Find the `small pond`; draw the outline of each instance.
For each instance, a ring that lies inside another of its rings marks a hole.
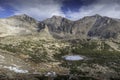
[[[74,61],[83,60],[85,58],[83,56],[77,55],[67,55],[62,57],[65,58],[63,59],[70,61]]]

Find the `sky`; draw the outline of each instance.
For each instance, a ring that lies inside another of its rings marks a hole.
[[[5,18],[10,16],[17,15],[26,14],[36,19],[41,21],[42,20],[47,19],[45,18],[49,18],[55,15],[58,16],[66,17],[67,18],[71,20],[77,20],[84,17],[85,16],[91,16],[97,14],[101,15],[102,16],[106,16],[114,18],[119,18],[120,20],[120,0],[0,0],[0,18]]]

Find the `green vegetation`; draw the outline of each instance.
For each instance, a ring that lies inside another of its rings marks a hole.
[[[26,40],[28,41],[22,41],[16,44],[2,44],[1,42],[0,47],[2,49],[13,53],[17,56],[20,56],[22,54],[26,56],[29,56],[25,59],[29,59],[29,60],[34,62],[37,63],[42,62],[51,61],[49,54],[51,54],[48,52],[52,51],[54,54],[56,50],[57,52],[57,50],[54,40],[53,42],[51,41],[40,40],[38,41],[30,41]]]
[[[87,60],[87,62],[91,63],[95,63],[103,65],[107,65],[112,62],[114,63],[114,62],[118,64],[120,60],[120,52],[112,50],[113,51],[110,51],[111,47],[104,42],[101,42],[101,44],[99,44],[95,42],[90,42],[92,43],[83,43],[77,46],[75,47],[77,48],[72,49],[72,53],[73,53],[85,56],[89,58],[91,58],[91,60]]]
[[[0,44],[0,49],[8,51],[13,53],[20,58],[22,53],[22,58],[26,60],[31,62],[31,61],[35,63],[48,62],[60,62],[59,66],[61,67],[61,66],[70,70],[70,74],[75,75],[81,79],[82,80],[94,80],[94,77],[96,77],[100,75],[104,75],[104,73],[109,74],[107,75],[111,74],[111,72],[115,71],[115,75],[116,73],[120,74],[120,52],[116,51],[109,46],[105,41],[80,41],[82,40],[69,41],[69,45],[66,45],[67,42],[57,41],[51,41],[39,40],[35,41],[25,40],[15,44]],[[84,57],[84,59],[80,61],[67,61],[62,58],[62,56],[67,55],[69,54],[75,54],[80,55]],[[59,80],[59,78],[61,79],[63,76],[62,77],[59,77],[55,78]],[[110,79],[112,79],[115,77],[113,76],[114,77]]]
[[[61,49],[60,48],[60,52],[59,54],[55,54],[54,56],[56,59],[61,60],[62,59],[62,61],[60,62],[62,62],[61,66],[68,68],[72,74],[78,74],[84,76],[88,75],[92,76],[93,77],[100,76],[98,75],[104,74],[104,69],[103,72],[101,68],[106,69],[106,72],[108,75],[111,74],[109,71],[113,70],[117,73],[119,74],[120,70],[120,52],[114,50],[107,44],[103,41],[99,42],[94,41],[88,42],[83,41],[85,42],[79,41],[80,42],[76,41],[78,42],[71,43],[71,46]],[[70,53],[80,55],[85,57],[85,59],[80,61],[67,61],[63,59],[62,58],[62,56],[69,54],[72,54]],[[90,74],[94,73],[96,75],[91,75]],[[86,69],[91,69],[86,71],[85,71]],[[100,72],[99,70],[100,67]],[[92,71],[93,69],[93,72]]]

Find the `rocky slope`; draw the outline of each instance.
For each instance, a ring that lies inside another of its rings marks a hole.
[[[58,76],[55,76],[56,80],[62,80],[60,79],[67,80],[65,79],[70,80],[72,79],[77,80],[81,79],[82,80],[119,80],[120,70],[119,65],[120,67],[120,43],[119,39],[120,29],[120,20],[102,16],[99,15],[87,16],[81,19],[76,21],[72,21],[62,17],[58,16],[54,16],[43,21],[38,21],[33,18],[28,16],[24,14],[25,15],[18,15],[14,16],[4,19],[0,19],[0,79],[3,80],[19,80],[17,79],[24,80],[22,79],[29,80],[31,77],[31,80],[43,80],[43,77],[40,75],[44,75],[44,78],[48,78],[50,77],[45,75],[58,74]],[[80,61],[68,61],[63,59],[63,56],[68,55],[77,55],[84,56],[84,59]]]
[[[69,37],[71,34],[72,36],[72,30],[73,22],[67,19],[60,16],[54,16],[51,18],[47,19],[41,22],[43,23],[47,25],[48,25],[48,27],[52,35],[57,38]],[[69,36],[67,36],[67,35],[68,35]]]
[[[11,35],[20,35],[33,34],[35,32],[36,32],[38,25],[38,21],[37,21],[34,19],[24,14],[23,15],[19,15],[18,17],[18,15],[10,17],[4,19],[0,19],[0,37],[3,37]]]
[[[4,19],[0,19],[0,37],[2,37],[10,35],[18,35],[35,34],[39,34],[41,38],[42,37],[55,38],[72,39],[70,38],[74,39],[78,38],[79,39],[86,39],[91,37],[92,38],[108,39],[112,38],[115,39],[119,39],[120,37],[120,20],[98,15],[98,14],[91,16],[87,16],[81,19],[76,21],[72,21],[60,16],[54,16],[45,20],[40,22],[31,17],[28,16],[24,14],[22,15],[18,15],[14,16]]]
[[[61,35],[68,36],[66,37],[70,36],[71,38],[71,35],[74,39],[74,37],[77,38],[83,38],[94,37],[106,39],[113,38],[119,38],[120,28],[120,20],[107,17],[98,15],[98,14],[91,16],[88,16],[76,21],[71,21],[64,18],[58,16],[54,16],[51,18],[47,19],[44,21],[42,22],[48,25],[51,32],[53,32],[57,33]]]

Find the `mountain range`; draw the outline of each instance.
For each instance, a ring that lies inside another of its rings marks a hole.
[[[109,17],[103,16],[96,14],[97,15],[83,17],[83,18],[76,21],[72,21],[63,17],[59,16],[54,16],[45,20],[41,21],[38,21],[31,17],[25,14],[21,14],[23,15],[17,15],[2,19],[0,19],[0,37],[24,35],[40,35],[40,37],[47,37],[65,39],[85,39],[89,38],[96,39],[119,39],[120,37],[120,20],[118,19],[111,18]]]
[[[99,15],[98,14],[91,16],[87,16],[75,21],[70,20],[60,16],[54,16],[50,18],[46,19],[42,21],[39,21],[25,14],[21,14],[23,15],[17,15],[6,18],[1,18],[0,21],[0,80],[19,80],[17,79],[24,80],[46,80],[51,79],[53,78],[53,74],[56,74],[54,78],[56,78],[53,80],[108,80],[120,80],[120,46],[120,19],[117,19]],[[75,58],[74,56],[81,56],[79,57],[84,59],[76,61],[75,61],[70,60],[65,59],[65,56],[72,56]]]

